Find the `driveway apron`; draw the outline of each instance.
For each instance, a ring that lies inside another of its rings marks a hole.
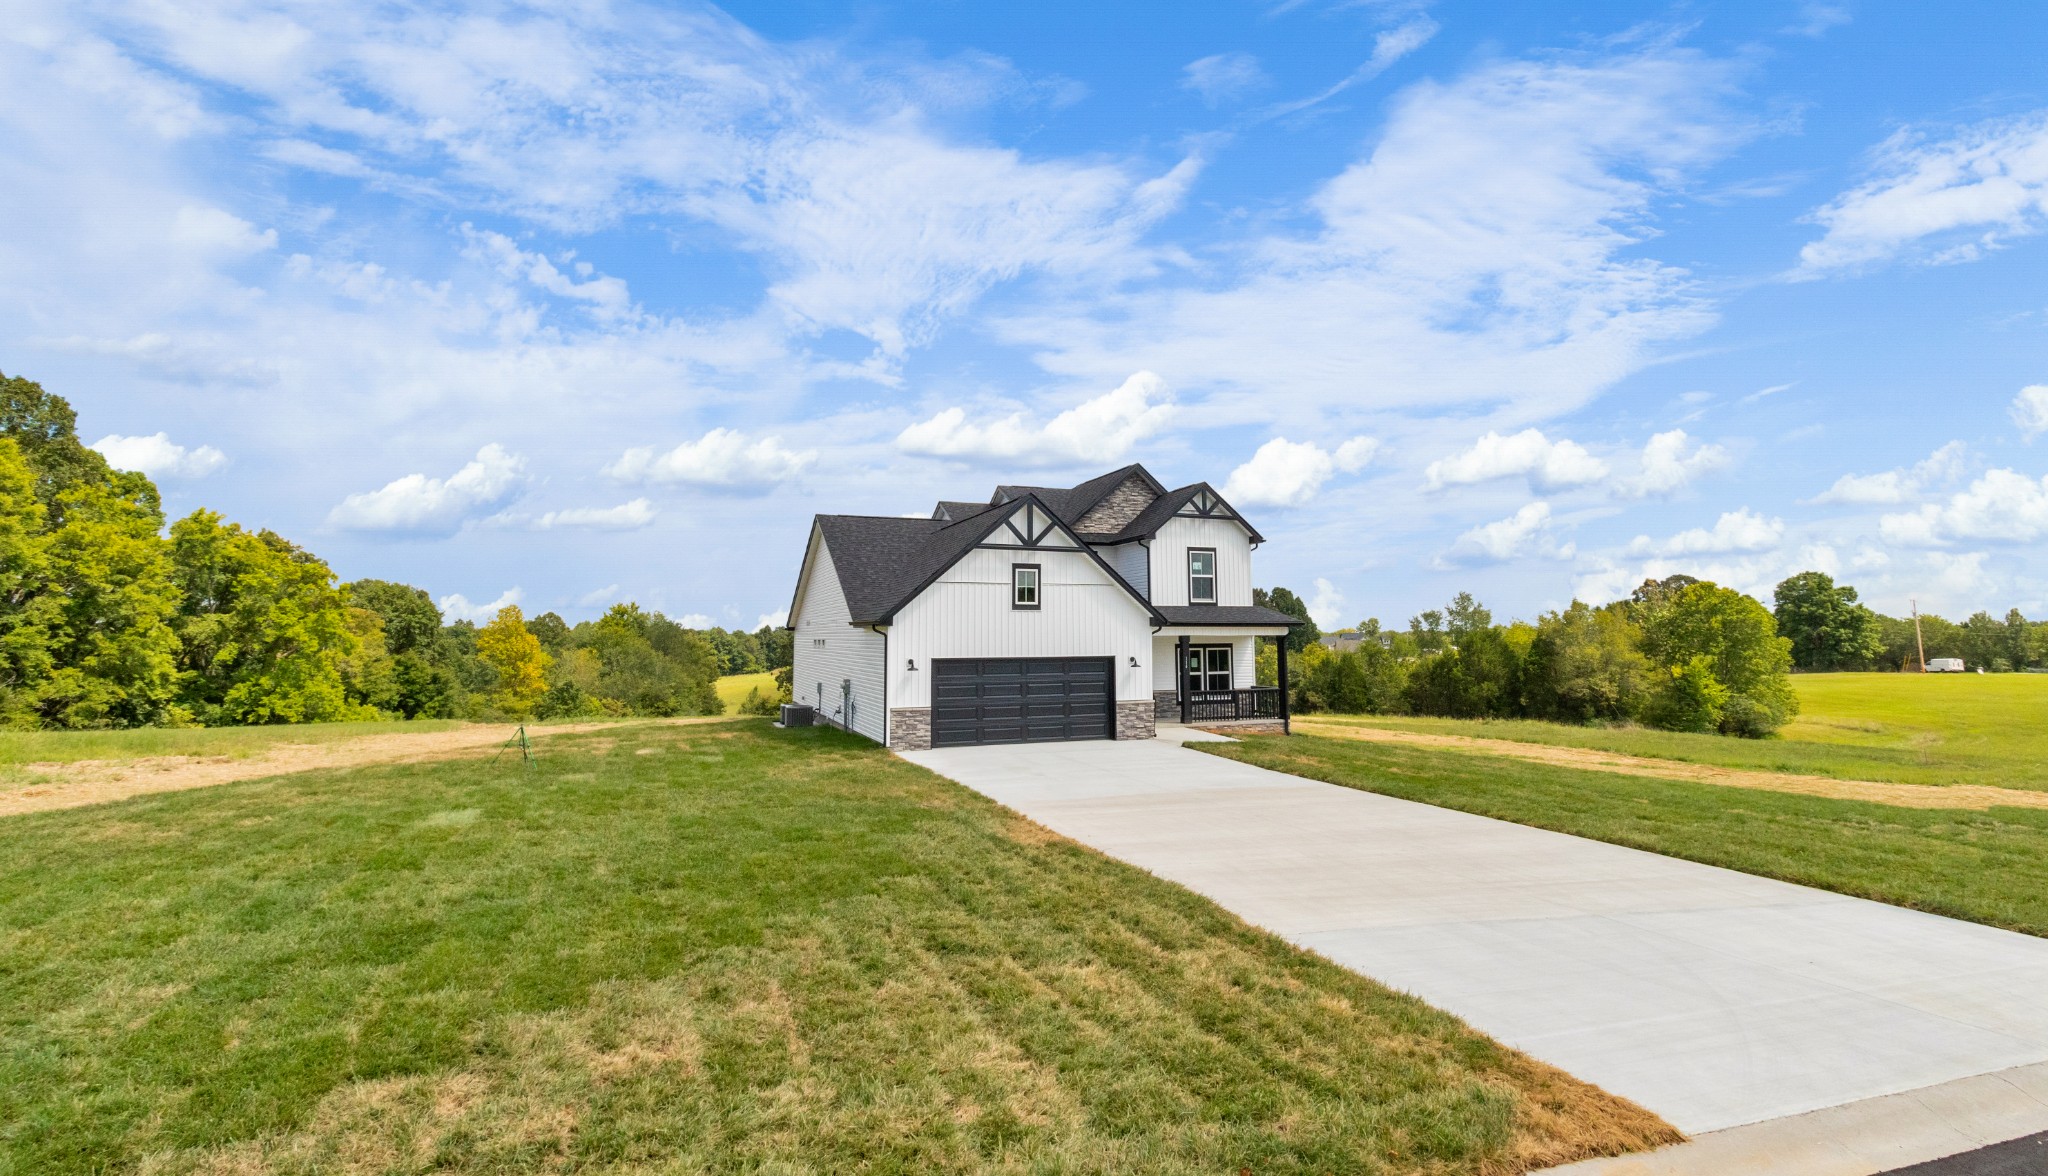
[[[1493,1037],[1648,1108],[1690,1135],[1790,1115],[2048,1060],[2048,941],[1612,845],[1299,778],[1149,740],[961,748],[907,753],[904,757],[976,790],[1065,836],[1192,889],[1261,928],[1455,1014]]]

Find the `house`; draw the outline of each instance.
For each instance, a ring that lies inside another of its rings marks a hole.
[[[1263,537],[1206,482],[1169,490],[1141,465],[1134,464],[1068,488],[999,486],[986,502],[940,501],[928,517],[815,516],[791,607],[794,700],[815,706],[820,718],[898,749],[1032,741],[1153,737],[1158,722],[1286,724],[1284,691],[1255,685],[1257,638],[1284,636],[1296,618],[1252,603],[1251,553]]]

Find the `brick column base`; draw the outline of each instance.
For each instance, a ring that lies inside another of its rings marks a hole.
[[[1179,721],[1179,704],[1177,690],[1165,690],[1153,692],[1155,719],[1175,722]]]
[[[1144,700],[1120,702],[1116,703],[1116,724],[1115,739],[1147,739],[1156,737],[1155,703]]]
[[[889,745],[892,750],[909,751],[931,749],[931,727],[930,710],[926,708],[897,708],[889,710]]]

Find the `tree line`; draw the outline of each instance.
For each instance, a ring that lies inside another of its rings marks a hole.
[[[157,487],[141,473],[116,470],[78,439],[72,406],[32,381],[0,374],[0,723],[17,728],[91,728],[248,724],[401,718],[497,718],[714,714],[722,708],[711,683],[722,674],[772,670],[789,665],[789,634],[779,631],[692,630],[629,602],[615,605],[599,619],[572,626],[552,612],[529,619],[509,606],[484,625],[448,620],[421,588],[379,580],[342,583],[321,558],[269,530],[250,531],[205,508],[167,525]]]
[[[1811,570],[1778,583],[1771,608],[1738,591],[1683,575],[1643,583],[1628,599],[1596,608],[1579,601],[1530,622],[1499,624],[1469,593],[1460,593],[1448,606],[1412,617],[1406,630],[1383,629],[1376,618],[1340,634],[1342,650],[1325,646],[1300,597],[1283,587],[1259,592],[1255,599],[1304,621],[1289,637],[1291,707],[1300,712],[1403,714],[1465,718],[1527,718],[1577,724],[1631,722],[1660,728],[1759,737],[1770,734],[1798,713],[1790,672],[1917,669],[1920,663],[1913,619],[1879,615],[1859,602],[1857,590]],[[2040,668],[2048,659],[2048,623],[2031,622],[2014,608],[2002,621],[1983,611],[1958,624],[1924,613],[1918,620],[1926,658],[1960,657],[1971,667],[1997,672]],[[1260,651],[1260,683],[1277,683],[1277,651],[1270,646]]]

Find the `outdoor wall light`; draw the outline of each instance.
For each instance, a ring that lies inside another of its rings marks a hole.
[[[1129,660],[1130,668],[1141,668],[1139,663],[1135,656],[1131,656]]]
[[[917,671],[917,667],[914,658],[907,659],[907,671],[913,672]]]

